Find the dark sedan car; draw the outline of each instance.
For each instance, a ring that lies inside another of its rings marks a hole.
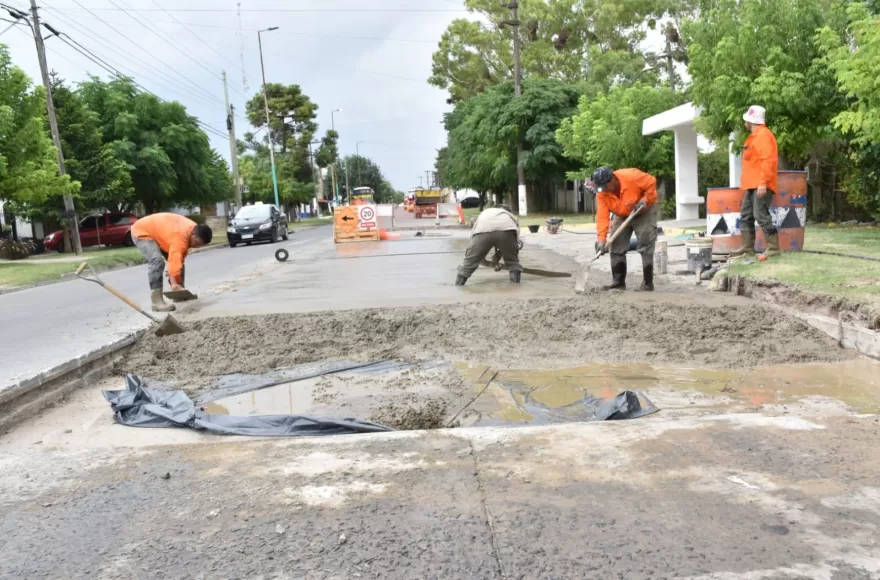
[[[243,243],[249,245],[254,242],[265,241],[274,243],[280,239],[287,240],[289,236],[287,217],[273,205],[260,205],[242,207],[230,222],[227,229],[227,238],[231,248]]]

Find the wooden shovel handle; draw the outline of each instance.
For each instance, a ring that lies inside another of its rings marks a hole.
[[[131,307],[149,318],[155,322],[159,322],[160,321],[144,310],[136,303],[132,300],[113,287],[108,284],[101,282],[101,285],[107,290],[123,301]]]

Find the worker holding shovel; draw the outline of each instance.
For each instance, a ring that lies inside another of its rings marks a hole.
[[[162,277],[167,259],[168,263],[168,276],[172,291],[183,291],[185,274],[184,262],[190,249],[198,248],[210,243],[212,239],[212,229],[204,224],[197,224],[186,217],[171,213],[157,213],[140,219],[132,226],[131,234],[138,248],[144,256],[148,265],[148,278],[151,291],[152,310],[156,312],[168,312],[176,309],[175,305],[166,303],[163,296],[163,281]]]
[[[656,244],[658,215],[656,181],[654,177],[637,169],[621,169],[614,171],[607,167],[600,167],[593,173],[592,180],[597,189],[597,240],[596,247],[597,253],[611,252],[612,284],[602,287],[603,290],[625,290],[627,270],[626,254],[629,249],[631,235],[635,234],[638,240],[637,252],[642,255],[643,275],[642,291],[653,291],[653,258]],[[607,242],[610,228],[613,240]],[[612,224],[610,214],[614,215]]]

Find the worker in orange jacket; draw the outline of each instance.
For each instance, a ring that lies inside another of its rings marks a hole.
[[[765,108],[758,106],[751,106],[743,117],[750,135],[745,142],[743,154],[741,182],[740,187],[745,190],[741,210],[742,247],[730,253],[731,258],[755,253],[756,221],[764,232],[766,243],[765,257],[779,256],[780,251],[778,233],[770,213],[773,197],[778,191],[778,153],[776,137],[765,124]]]
[[[643,279],[640,291],[653,291],[653,257],[656,243],[658,215],[656,179],[649,174],[636,169],[621,169],[614,171],[607,167],[600,167],[593,173],[592,180],[597,189],[597,239],[596,248],[598,253],[611,253],[612,283],[601,288],[605,290],[625,290],[627,270],[626,254],[629,249],[631,235],[635,234],[638,240],[637,252],[642,255]],[[609,225],[612,232],[616,231],[633,211],[637,214],[620,235],[608,246]],[[614,215],[612,224],[610,214]]]
[[[147,216],[136,221],[131,230],[131,234],[138,248],[144,256],[148,265],[148,278],[151,291],[152,310],[158,312],[168,312],[176,309],[175,305],[165,303],[163,295],[163,281],[162,277],[167,259],[169,280],[172,291],[183,290],[185,282],[185,270],[184,263],[189,250],[193,248],[198,248],[210,243],[212,239],[212,229],[204,224],[198,224],[183,216],[171,213],[158,213]]]

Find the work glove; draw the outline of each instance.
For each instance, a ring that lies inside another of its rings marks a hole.
[[[595,249],[598,254],[604,255],[608,251],[606,242],[597,240],[595,243]]]
[[[646,207],[646,203],[644,201],[640,201],[632,208],[632,213],[637,214],[641,213]]]

